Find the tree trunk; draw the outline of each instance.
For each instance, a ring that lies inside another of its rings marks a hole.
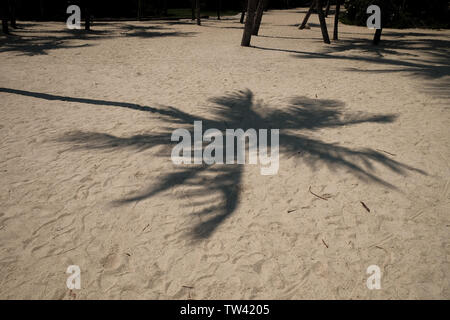
[[[337,0],[335,13],[334,26],[333,36],[333,40],[338,40],[338,26],[339,20],[340,8],[341,0]]]
[[[196,0],[196,13],[197,25],[201,26],[200,11],[200,0]]]
[[[328,44],[330,43],[325,19],[322,7],[322,0],[317,0],[317,9],[320,23],[323,39],[324,42]]]
[[[86,31],[90,31],[91,21],[89,6],[90,5],[85,5],[85,29]]]
[[[221,0],[217,0],[217,17],[219,21],[221,18]]]
[[[2,22],[2,32],[5,34],[9,34],[8,22],[9,18],[9,10],[8,3],[7,1],[3,1],[0,6]]]
[[[196,7],[196,0],[191,0],[191,10],[192,16],[191,20],[194,21],[196,17],[195,11]]]
[[[163,15],[166,16],[168,15],[168,4],[167,0],[163,0]]]
[[[245,15],[247,8],[248,4],[248,0],[247,0],[243,2],[243,7],[241,15],[240,22],[242,24],[244,23]]]
[[[16,8],[16,0],[9,0],[10,19],[11,26],[12,28],[17,29],[16,20],[15,10]]]
[[[309,18],[313,11],[317,0],[313,0],[307,13],[304,19],[299,28],[301,30],[305,28]]]
[[[248,0],[247,13],[247,18],[245,24],[243,35],[242,39],[241,46],[250,46],[251,39],[253,28],[254,23],[256,6],[258,1],[259,0]]]
[[[138,0],[138,20],[141,20],[143,15],[143,11],[142,13],[143,7],[143,0]]]
[[[387,16],[383,14],[383,9],[384,9],[380,4],[381,16],[381,27],[380,29],[376,29],[373,40],[373,44],[376,45],[378,45],[381,40],[382,29]]]
[[[328,17],[329,12],[330,8],[331,1],[329,0],[328,0],[326,6],[325,17]]]
[[[257,36],[259,32],[260,27],[263,15],[264,9],[268,1],[269,0],[259,0],[256,12],[254,24],[253,28],[253,32],[252,34]]]
[[[376,29],[374,36],[373,43],[374,45],[378,45],[381,39],[382,29],[381,27],[380,29]]]
[[[6,18],[2,18],[2,32],[5,34],[9,34],[8,23],[8,19]]]
[[[44,0],[40,0],[40,11],[41,19],[44,19],[45,15],[44,4]]]

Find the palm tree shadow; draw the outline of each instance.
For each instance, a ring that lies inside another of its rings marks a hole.
[[[126,149],[131,152],[138,152],[158,147],[158,156],[169,162],[174,142],[170,141],[173,130],[182,127],[186,129],[193,135],[193,121],[202,121],[202,131],[213,128],[223,132],[227,129],[280,129],[279,141],[281,153],[293,154],[304,161],[313,169],[322,165],[333,169],[344,169],[365,181],[379,184],[392,189],[397,188],[376,174],[376,165],[384,167],[395,173],[406,176],[409,172],[427,173],[394,160],[386,155],[373,149],[353,149],[334,143],[329,143],[309,137],[307,132],[327,128],[336,128],[367,123],[392,123],[397,117],[391,114],[377,115],[362,112],[352,113],[346,111],[343,102],[336,100],[312,99],[302,96],[293,98],[287,108],[277,109],[257,102],[251,90],[238,91],[209,99],[214,105],[211,111],[212,117],[197,116],[173,107],[152,107],[120,102],[69,97],[4,88],[0,88],[0,92],[23,95],[39,99],[67,101],[89,104],[128,108],[134,111],[151,112],[167,125],[159,131],[127,137],[120,137],[104,133],[75,131],[67,133],[55,141],[73,144],[73,149],[106,150]],[[167,173],[159,182],[124,198],[113,201],[114,205],[119,206],[148,199],[175,188],[181,188],[183,197],[188,197],[194,208],[194,213],[202,220],[194,228],[191,235],[194,239],[208,238],[238,208],[244,166],[236,164],[192,165],[179,165],[173,172]],[[269,138],[268,145],[272,145]]]
[[[68,49],[81,48],[95,46],[99,40],[125,37],[132,38],[150,38],[173,37],[192,37],[197,33],[193,32],[183,32],[174,30],[163,26],[145,25],[143,26],[119,23],[120,24],[109,23],[105,24],[109,29],[87,31],[83,30],[71,30],[63,28],[59,29],[20,29],[19,33],[0,38],[0,53],[5,52],[9,52],[27,56],[48,55],[51,51],[59,49]]]
[[[310,138],[301,132],[304,130],[313,130],[353,125],[365,123],[391,123],[396,119],[396,115],[374,115],[363,113],[346,113],[342,102],[335,100],[310,99],[306,97],[293,98],[290,106],[284,111],[262,106],[254,99],[253,93],[249,89],[210,99],[215,105],[211,118],[197,117],[172,107],[166,107],[152,111],[160,114],[168,126],[160,132],[123,138],[101,133],[83,132],[71,132],[58,140],[62,142],[68,142],[85,149],[107,149],[128,148],[140,151],[162,145],[161,157],[168,159],[173,145],[170,138],[172,131],[181,125],[189,130],[193,137],[193,120],[202,120],[203,131],[213,128],[223,131],[227,128],[258,129],[280,128],[280,151],[295,154],[315,169],[320,163],[331,168],[344,168],[361,178],[395,189],[396,187],[379,177],[375,173],[374,164],[380,164],[399,174],[407,175],[408,171],[424,172],[394,160],[380,152],[370,149],[356,150]],[[236,210],[240,200],[240,188],[244,166],[240,165],[185,165],[163,177],[161,181],[145,190],[114,202],[118,206],[147,199],[176,187],[182,187],[184,195],[194,201],[195,213],[203,220],[194,229],[192,234],[194,238],[207,238],[216,230],[218,226]]]
[[[450,42],[443,34],[408,32],[400,33],[391,31],[383,34],[394,39],[384,39],[378,46],[374,46],[369,39],[350,38],[342,39],[320,52],[313,52],[265,47],[254,46],[255,49],[291,53],[293,57],[301,59],[318,59],[334,61],[356,61],[364,63],[363,67],[353,68],[342,68],[346,72],[371,73],[388,73],[399,72],[410,78],[424,80],[424,86],[422,90],[438,97],[450,99],[450,92],[448,88],[450,84],[450,64],[449,60],[450,48]]]

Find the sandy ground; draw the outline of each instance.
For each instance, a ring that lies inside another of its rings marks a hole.
[[[384,30],[384,44],[375,49],[369,42],[374,32],[366,28],[340,25],[340,41],[323,45],[316,15],[311,18],[310,30],[297,30],[305,8],[285,11],[272,11],[265,15],[259,37],[252,38],[252,48],[239,47],[242,33],[238,18],[205,21],[200,28],[189,21],[171,22],[113,22],[93,24],[93,33],[69,32],[62,23],[23,23],[16,37],[0,38],[0,298],[65,299],[123,298],[152,299],[297,299],[450,298],[449,275],[450,146],[449,31],[409,30]],[[280,168],[277,175],[263,176],[256,165],[177,166],[170,161],[170,134],[174,128],[191,128],[194,120],[203,120],[204,128],[280,128]],[[81,289],[71,292],[66,286],[68,265],[81,267]],[[368,290],[366,269],[371,265],[381,267],[381,290]],[[327,19],[331,31],[333,15]]]

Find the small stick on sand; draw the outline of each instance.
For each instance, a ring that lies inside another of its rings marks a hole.
[[[292,210],[288,210],[287,213],[290,213],[295,211],[298,209],[290,209]]]
[[[364,202],[360,201],[360,202],[365,209],[370,213],[370,209],[368,208]]]
[[[143,231],[145,231],[147,227],[151,226],[148,224],[143,228],[142,232]]]
[[[328,199],[325,198],[318,195],[311,191],[311,185],[309,188],[309,192],[315,196],[319,198],[327,201]]]
[[[323,244],[327,247],[325,248],[329,248],[329,247],[326,242],[322,239]]]
[[[377,149],[375,150],[380,151],[388,154],[392,156],[396,156],[396,154],[391,153],[387,151],[381,149]]]

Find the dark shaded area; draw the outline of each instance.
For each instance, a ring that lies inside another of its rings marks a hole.
[[[370,5],[377,5],[381,8],[382,16],[382,28],[390,27],[391,28],[417,28],[421,27],[444,28],[450,28],[450,13],[448,0],[429,0],[425,1],[421,0],[353,0],[349,1],[344,1],[345,12],[342,18],[343,22],[349,24],[355,24],[361,26],[366,26],[367,17],[366,10]]]
[[[95,21],[96,18],[115,18],[162,17],[179,16],[179,11],[185,11],[187,15],[183,18],[190,18],[191,0],[135,0],[121,1],[99,0],[89,0],[88,3]],[[48,20],[63,21],[66,16],[65,10],[70,4],[81,5],[83,0],[15,0],[19,19],[30,20]],[[279,9],[291,8],[305,5],[310,2],[307,0],[278,0],[269,2],[270,8]],[[221,11],[240,11],[242,7],[242,0],[228,0],[220,2],[220,7]],[[218,0],[200,0],[201,11],[211,12],[211,15],[216,15],[217,11]]]
[[[48,54],[47,51],[55,49],[73,48],[77,48],[90,46],[90,44],[74,45],[63,44],[64,40],[48,38],[32,39],[20,37],[17,38],[9,38],[0,40],[0,52],[19,52],[24,55],[28,55],[31,56],[35,55]]]
[[[16,52],[22,55],[34,56],[35,55],[47,55],[51,50],[77,48],[95,45],[95,40],[107,39],[125,37],[153,38],[168,37],[192,37],[197,33],[191,32],[181,32],[168,28],[163,25],[157,26],[152,25],[146,26],[139,26],[121,23],[107,22],[109,23],[94,23],[94,29],[96,25],[111,26],[106,30],[73,30],[67,29],[65,25],[61,24],[61,29],[48,29],[38,30],[22,29],[19,34],[9,36],[0,38],[0,52]],[[19,24],[19,28],[23,28],[23,24]],[[80,45],[80,40],[85,42]]]
[[[297,40],[318,40],[318,38],[313,38],[301,37],[303,38],[298,37],[282,36],[275,36],[261,35],[261,34],[257,36],[259,37],[268,38],[280,39]]]
[[[396,119],[395,115],[374,115],[361,112],[353,113],[346,112],[342,102],[335,100],[312,99],[300,96],[292,99],[290,105],[282,110],[259,104],[250,90],[240,91],[209,99],[215,106],[211,111],[212,117],[201,117],[190,114],[173,107],[158,108],[128,103],[69,97],[5,88],[0,88],[0,92],[16,94],[48,100],[57,100],[126,108],[153,113],[157,115],[167,126],[159,132],[155,132],[127,137],[119,137],[105,133],[89,132],[69,132],[56,141],[73,144],[73,149],[111,150],[124,149],[140,151],[158,147],[158,153],[166,161],[170,161],[170,155],[174,144],[171,140],[171,135],[174,129],[182,127],[188,129],[193,135],[193,122],[201,119],[204,131],[210,128],[215,128],[224,132],[225,128],[238,129],[280,129],[280,152],[292,154],[306,162],[312,169],[325,165],[332,169],[344,169],[369,182],[377,183],[389,188],[396,188],[376,174],[374,164],[381,165],[396,173],[404,175],[411,171],[426,174],[422,171],[411,167],[394,160],[382,153],[372,149],[354,149],[308,137],[307,132],[327,128],[335,128],[368,123],[390,124]],[[239,204],[242,174],[244,169],[243,165],[202,165],[182,165],[173,172],[167,174],[157,183],[126,198],[116,201],[115,205],[123,205],[132,202],[148,199],[155,195],[182,185],[186,188],[184,195],[190,198],[195,204],[195,213],[201,217],[202,222],[195,226],[192,234],[193,238],[204,238],[210,236],[222,222],[234,212]],[[214,195],[213,199],[206,200],[205,196]]]
[[[129,37],[149,38],[162,37],[187,37],[195,35],[197,33],[191,32],[167,31],[169,29],[159,26],[142,26],[128,25],[124,25],[120,27],[124,32],[123,34]]]
[[[46,33],[53,35],[36,35],[31,31],[27,31],[27,35],[14,35],[0,38],[0,52],[16,52],[22,55],[34,56],[35,55],[46,55],[50,50],[76,48],[94,45],[90,42],[101,38],[103,39],[108,37],[108,35],[104,35],[103,32],[97,31],[73,30],[66,29],[62,30],[42,31],[43,34]],[[78,41],[83,39],[87,43],[79,44],[73,44],[72,41]]]

